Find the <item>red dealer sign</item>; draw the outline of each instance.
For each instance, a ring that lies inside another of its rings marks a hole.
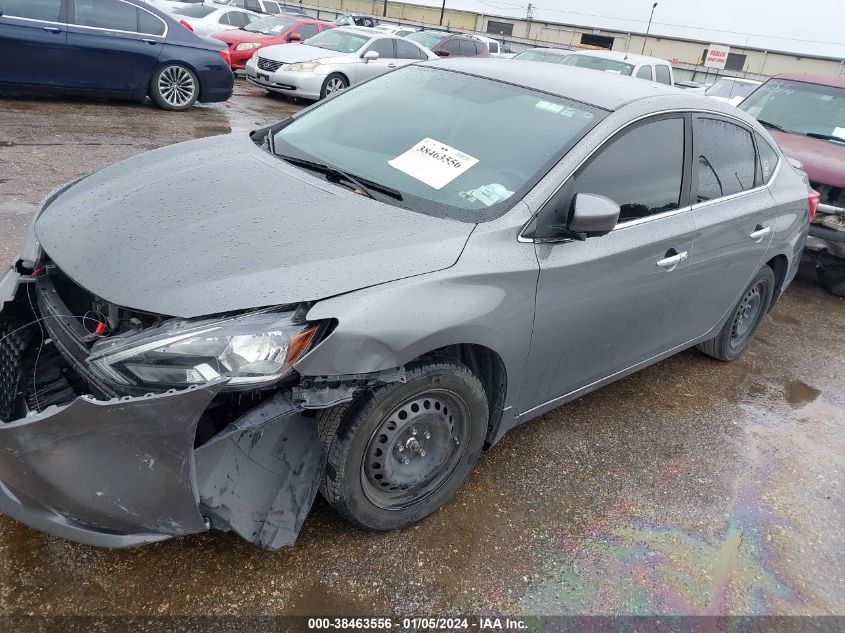
[[[705,67],[724,69],[730,52],[730,47],[716,44],[711,44],[708,50],[704,63]]]

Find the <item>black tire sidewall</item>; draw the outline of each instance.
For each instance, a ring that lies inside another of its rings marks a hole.
[[[768,266],[764,266],[746,287],[739,299],[730,312],[728,319],[719,335],[717,341],[720,358],[727,361],[734,361],[744,354],[755,337],[757,332],[765,317],[771,304],[774,290],[775,278],[773,270]],[[731,346],[731,335],[733,322],[737,311],[746,293],[761,281],[765,281],[765,293],[762,299],[760,311],[750,332],[740,348],[736,349]]]
[[[482,449],[487,430],[488,410],[486,395],[477,380],[469,374],[451,372],[438,362],[433,369],[423,371],[403,384],[398,382],[389,389],[381,389],[366,397],[366,401],[354,403],[347,412],[337,431],[335,442],[340,441],[343,475],[339,482],[346,516],[361,527],[377,530],[389,530],[404,527],[422,519],[444,504],[455,494],[472,470]],[[401,510],[387,510],[372,503],[365,493],[361,479],[361,469],[365,452],[372,436],[388,414],[403,402],[430,388],[446,389],[462,399],[469,413],[469,437],[461,460],[447,480],[435,491],[423,500]]]
[[[201,88],[198,76],[192,69],[182,64],[172,63],[163,66],[154,73],[151,81],[149,93],[154,103],[160,108],[171,111],[185,111],[192,107],[198,100],[201,92]],[[195,88],[195,94],[192,100],[184,106],[176,107],[169,105],[164,99],[160,93],[158,87],[158,81],[162,73],[168,68],[177,66],[186,70],[193,76]]]
[[[342,79],[345,84],[345,89],[349,87],[349,80],[340,73],[332,73],[327,76],[322,85],[320,95],[320,100],[327,98],[327,90],[328,84],[331,79],[336,78]]]

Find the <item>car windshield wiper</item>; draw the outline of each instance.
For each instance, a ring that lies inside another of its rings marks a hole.
[[[789,131],[782,127],[778,125],[768,121],[760,119],[757,121],[762,125],[767,128],[774,129],[781,132],[789,133]]]
[[[810,137],[825,140],[837,142],[841,143],[845,143],[845,138],[838,136],[830,135],[821,133],[809,132],[804,135]]]
[[[356,190],[360,190],[364,194],[372,199],[376,199],[371,191],[377,191],[399,201],[404,200],[401,192],[368,180],[363,180],[339,168],[320,163],[294,157],[282,155],[277,155],[283,160],[292,164],[314,171],[325,174],[329,180],[341,181],[345,181],[355,186]]]

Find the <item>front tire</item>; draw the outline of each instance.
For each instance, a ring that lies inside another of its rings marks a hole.
[[[187,67],[177,64],[170,64],[159,69],[153,76],[150,87],[150,96],[157,106],[166,110],[177,111],[183,111],[192,107],[199,97],[200,89],[199,81],[195,73]]]
[[[339,73],[332,73],[325,80],[321,89],[320,98],[322,100],[335,93],[344,90],[349,87],[349,82],[346,77],[345,77]]]
[[[405,527],[422,519],[451,499],[474,467],[486,437],[488,418],[488,401],[482,383],[466,366],[454,359],[436,358],[416,362],[406,367],[406,382],[382,385],[360,393],[351,403],[321,412],[318,422],[327,462],[320,491],[335,511],[348,521],[360,527],[383,531]]]
[[[716,337],[696,346],[700,351],[716,359],[728,362],[736,360],[746,351],[770,306],[774,290],[775,279],[773,270],[766,264],[757,274],[748,286],[733,310],[730,317]]]

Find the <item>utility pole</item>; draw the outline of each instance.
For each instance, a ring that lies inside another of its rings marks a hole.
[[[387,15],[388,4],[388,0],[384,0],[383,5],[383,17],[386,17]]]
[[[649,19],[646,33],[644,39],[641,53],[644,54],[647,40],[650,32],[650,28],[655,10],[658,5],[658,2],[654,2]]]
[[[526,39],[530,39],[530,31],[533,18],[533,12],[534,6],[531,2],[527,5],[526,18]]]
[[[441,27],[443,24],[445,9],[446,0],[443,0],[441,8],[440,19],[439,25],[440,23]]]

